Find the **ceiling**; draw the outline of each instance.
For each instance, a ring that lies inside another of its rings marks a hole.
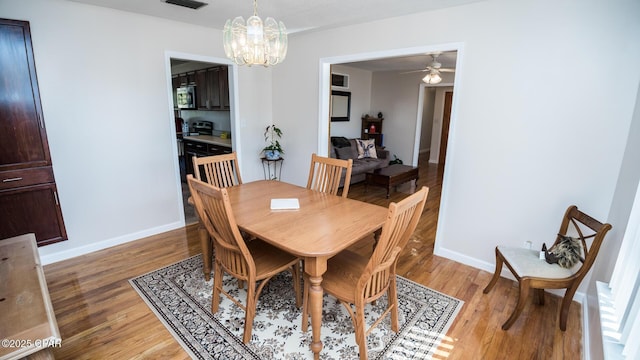
[[[394,17],[478,2],[484,0],[321,0],[258,0],[258,15],[263,19],[271,17],[284,23],[289,34],[317,29],[324,29]],[[249,0],[198,0],[208,4],[196,10],[166,3],[165,0],[69,0],[75,2],[89,4],[168,19],[222,30],[227,19],[232,19],[238,16],[242,16],[246,19],[253,14],[253,2]]]
[[[425,53],[416,55],[405,56],[363,61],[347,63],[341,64],[374,72],[379,71],[412,71],[424,69],[427,65],[431,64],[433,60],[430,55]],[[457,51],[450,51],[448,52],[443,52],[438,55],[437,60],[441,64],[443,68],[455,69],[457,57]]]
[[[258,0],[258,14],[261,18],[272,17],[284,23],[289,34],[334,28],[350,24],[362,23],[387,18],[407,15],[415,13],[463,5],[484,0],[321,0]],[[166,3],[165,0],[69,0],[76,2],[110,8],[218,29],[222,29],[227,19],[232,19],[238,16],[247,18],[253,14],[253,2],[249,0],[198,0],[208,4],[196,10]],[[367,61],[348,64],[348,65],[372,71],[411,70],[423,69],[431,60],[430,55],[419,55]],[[438,59],[444,68],[455,68],[456,52],[442,54]]]

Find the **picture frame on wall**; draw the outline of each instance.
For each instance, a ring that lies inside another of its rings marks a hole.
[[[349,88],[349,75],[347,74],[333,73],[331,75],[331,81],[332,89],[337,90],[348,90]]]
[[[331,121],[350,121],[350,105],[351,93],[342,91],[332,90],[331,99],[330,113]]]

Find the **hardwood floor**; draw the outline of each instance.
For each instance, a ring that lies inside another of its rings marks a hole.
[[[63,340],[60,348],[54,348],[55,359],[188,359],[187,354],[129,284],[127,280],[200,253],[200,248],[195,224],[183,228],[46,266],[45,271],[51,298]],[[581,313],[579,304],[575,303],[571,306],[566,332],[559,331],[557,323],[559,299],[547,293],[544,307],[535,305],[530,300],[519,318],[508,332],[499,328],[508,317],[516,302],[518,284],[503,277],[488,295],[481,293],[493,274],[433,255],[433,251],[441,187],[440,174],[435,165],[421,163],[419,186],[430,186],[430,192],[421,221],[413,237],[402,253],[398,266],[398,274],[436,290],[463,300],[465,304],[435,355],[437,359],[582,359]],[[349,197],[386,206],[392,201],[399,201],[411,190],[409,185],[401,186],[386,199],[386,189],[377,187],[365,188],[364,184],[356,184],[350,188]],[[352,249],[365,254],[371,252],[372,239],[366,239]],[[497,244],[486,244],[492,248]]]

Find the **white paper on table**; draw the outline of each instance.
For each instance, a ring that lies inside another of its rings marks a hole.
[[[299,209],[299,202],[297,198],[277,198],[275,199],[271,199],[271,206],[270,206],[272,210],[282,210]]]

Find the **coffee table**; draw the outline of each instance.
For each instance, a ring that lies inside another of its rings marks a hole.
[[[390,188],[409,181],[414,180],[417,187],[417,182],[419,175],[419,168],[411,166],[399,164],[394,164],[387,167],[376,169],[366,173],[366,177],[365,192],[368,185],[379,185],[387,188],[387,192],[386,197],[389,198],[390,192]]]

